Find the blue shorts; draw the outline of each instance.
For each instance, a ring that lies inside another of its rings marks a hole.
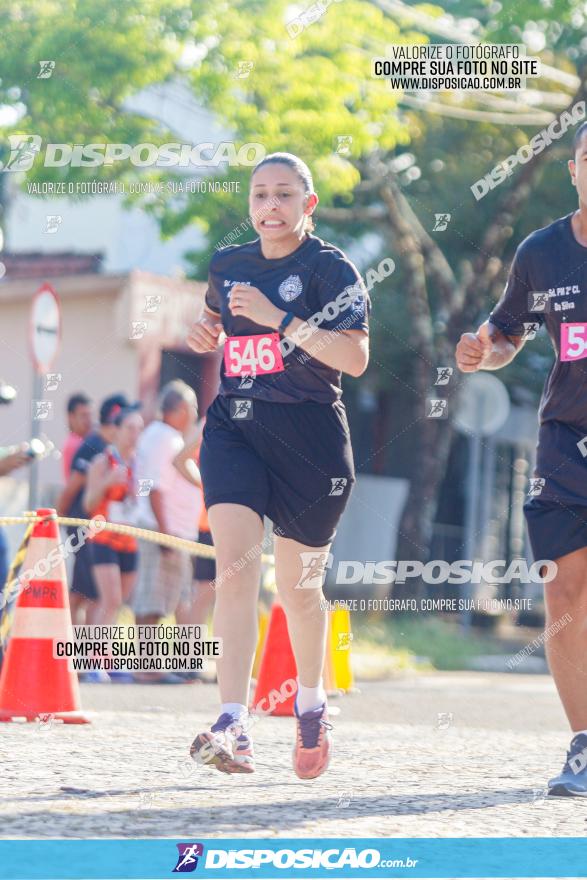
[[[524,512],[533,553],[535,559],[555,560],[587,546],[587,506],[569,505],[533,497],[524,504]]]
[[[208,581],[213,581],[216,577],[216,563],[215,559],[210,559],[199,556],[193,556],[193,575],[195,580]],[[200,530],[198,536],[197,541],[208,546],[213,546],[211,532]]]
[[[92,568],[93,556],[92,552],[93,548],[91,542],[85,541],[76,549],[71,588],[71,592],[82,596],[91,601],[97,601],[98,597],[97,589],[92,572]],[[68,527],[68,535],[76,534],[78,529],[74,527]]]

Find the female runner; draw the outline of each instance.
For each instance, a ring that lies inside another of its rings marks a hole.
[[[262,160],[252,172],[249,199],[250,215],[258,240],[221,249],[211,259],[204,314],[189,332],[188,343],[198,354],[216,350],[226,333],[220,392],[207,411],[200,462],[205,498],[217,559],[214,636],[223,639],[223,655],[216,665],[222,703],[220,716],[210,730],[197,735],[190,751],[195,760],[206,752],[206,761],[225,773],[254,771],[252,739],[246,731],[248,694],[257,637],[257,607],[265,515],[273,522],[277,588],[287,619],[298,675],[296,703],[297,735],[293,758],[294,770],[300,778],[316,778],[328,768],[330,737],[322,675],[325,653],[327,617],[322,590],[325,561],[354,481],[354,468],[345,408],[341,398],[341,371],[359,377],[368,364],[368,293],[355,267],[340,250],[312,235],[312,214],[318,202],[309,168],[290,153],[275,153]]]

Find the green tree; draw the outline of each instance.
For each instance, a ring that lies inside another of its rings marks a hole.
[[[46,143],[84,144],[161,142],[167,133],[158,121],[125,109],[125,100],[150,84],[163,82],[177,73],[179,59],[197,4],[184,0],[125,0],[121,3],[100,0],[0,0],[0,25],[2,33],[2,53],[0,59],[0,161],[6,163],[10,156],[9,135],[23,133],[42,137],[43,149],[25,181],[77,180],[97,174],[93,168],[45,168],[42,163]],[[14,174],[0,174],[0,212],[5,210],[9,178],[22,182],[23,174],[18,174],[18,162],[13,162]],[[106,179],[134,173],[127,162],[99,168],[99,175]],[[42,76],[41,62],[51,62]]]
[[[376,231],[383,256],[394,256],[398,271],[373,290],[373,359],[365,381],[377,390],[381,405],[380,447],[373,467],[384,472],[399,436],[408,436],[411,449],[411,491],[401,530],[403,556],[422,559],[427,552],[437,496],[450,442],[450,423],[426,419],[424,405],[436,366],[451,364],[454,344],[461,332],[475,324],[498,294],[514,242],[538,224],[527,203],[541,185],[557,205],[565,200],[542,171],[547,165],[561,181],[561,150],[552,147],[517,169],[508,182],[477,204],[469,186],[526,141],[556,114],[585,96],[581,59],[584,16],[581,2],[553,0],[538,13],[532,3],[488,5],[467,0],[458,6],[462,20],[450,15],[451,4],[408,6],[396,0],[346,0],[326,6],[315,21],[295,19],[289,0],[222,0],[216,4],[155,0],[145,3],[71,2],[62,8],[47,2],[9,5],[0,0],[7,51],[0,63],[0,101],[22,109],[22,118],[11,130],[36,131],[55,142],[154,141],[168,136],[156,122],[124,111],[124,100],[139,88],[176,76],[182,51],[191,53],[191,65],[184,73],[196,97],[229,128],[238,144],[256,142],[270,151],[284,149],[301,154],[313,168],[321,199],[318,211],[319,233],[347,246]],[[521,95],[411,95],[391,91],[386,81],[370,77],[372,57],[385,55],[390,43],[522,41],[543,55],[543,78]],[[195,275],[202,278],[214,245],[245,219],[249,168],[221,167],[212,174],[241,183],[240,192],[166,194],[145,204],[167,236],[197,222],[207,233],[207,248],[192,255]],[[28,179],[83,175],[92,169],[45,170],[37,164]],[[51,80],[35,79],[39,61],[55,57],[57,64]],[[414,405],[407,415],[397,414],[392,405],[402,392]],[[433,230],[436,213],[451,213],[451,223],[443,233]],[[131,174],[132,168],[101,168],[101,175]],[[147,179],[169,181],[170,171],[149,171]],[[352,139],[349,153],[341,149],[340,138]],[[548,211],[541,201],[540,216],[548,223]]]
[[[389,422],[380,430],[382,451],[390,450],[397,436],[408,430],[411,449],[411,489],[401,529],[401,554],[418,559],[427,555],[440,480],[445,469],[451,434],[450,423],[426,418],[425,406],[436,367],[453,364],[453,347],[461,332],[474,326],[497,296],[528,199],[557,150],[547,150],[517,169],[511,180],[477,204],[469,190],[472,183],[524,143],[559,112],[585,97],[583,78],[571,48],[571,34],[579,30],[577,1],[563,14],[561,6],[543,12],[544,32],[552,33],[562,22],[557,48],[545,53],[542,79],[521,95],[405,95],[390,90],[387,82],[371,78],[371,58],[386,54],[387,45],[398,42],[503,40],[533,42],[529,8],[513,12],[510,3],[496,17],[494,8],[474,6],[476,19],[462,22],[433,7],[410,7],[393,0],[347,1],[327,7],[319,20],[293,34],[287,26],[287,1],[235,0],[210,7],[195,21],[194,40],[206,48],[190,76],[194,93],[232,129],[239,141],[258,141],[270,151],[284,149],[301,154],[313,168],[322,201],[317,213],[320,233],[335,228],[334,240],[343,244],[375,230],[381,237],[383,255],[393,255],[399,271],[374,291],[373,356],[370,371],[364,379],[379,390]],[[242,181],[241,194],[205,200],[186,197],[180,205],[154,204],[167,234],[195,221],[205,225],[209,248],[195,257],[201,278],[214,244],[246,217],[246,172],[232,170],[229,177]],[[400,417],[389,404],[402,388],[417,404],[407,418]],[[434,230],[434,216],[441,211],[453,215],[445,240]],[[350,156],[336,151],[339,137],[352,137]],[[401,160],[408,148],[417,158],[413,167],[402,170]],[[237,75],[241,65],[247,65],[246,76]],[[457,380],[448,389],[449,398],[458,386]],[[385,468],[385,454],[376,465]],[[399,417],[402,429],[391,423]]]

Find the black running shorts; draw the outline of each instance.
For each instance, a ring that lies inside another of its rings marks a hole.
[[[538,498],[532,498],[523,506],[534,557],[536,559],[555,560],[587,546],[587,506],[570,505],[553,501],[542,501]]]
[[[200,461],[206,508],[219,503],[241,504],[270,519],[276,533],[309,546],[320,547],[331,542],[355,481],[353,460],[345,408],[340,399],[330,404],[304,402],[295,404],[269,402],[253,398],[249,406],[243,406],[243,399],[218,395],[207,412]]]
[[[97,601],[99,597],[92,570],[93,559],[91,542],[86,541],[80,545],[76,552],[72,578],[71,592],[76,593],[91,601]],[[71,527],[68,530],[68,535],[77,534],[77,528]]]
[[[587,546],[587,504],[585,474],[585,459],[581,444],[585,436],[585,429],[554,420],[549,420],[540,425],[535,472],[531,486],[531,493],[523,506],[535,559],[547,559],[554,560]]]
[[[93,542],[92,547],[92,562],[93,566],[104,565],[118,565],[121,574],[133,573],[138,569],[138,552],[134,551],[124,551],[116,550],[108,545]]]
[[[208,581],[213,581],[216,577],[216,564],[215,559],[211,559],[200,556],[192,556],[193,570],[193,577],[195,580]],[[208,546],[213,546],[212,536],[209,531],[200,530],[198,536],[197,541]]]

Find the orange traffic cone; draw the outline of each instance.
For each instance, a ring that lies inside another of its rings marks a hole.
[[[295,695],[297,691],[297,670],[288,631],[285,613],[282,606],[276,602],[272,608],[265,644],[260,665],[256,689],[252,709],[258,713],[284,716],[293,716]]]
[[[68,723],[89,723],[89,719],[82,715],[77,677],[74,671],[69,669],[67,658],[53,658],[53,639],[73,640],[64,560],[54,552],[59,549],[59,536],[55,509],[39,509],[36,514],[46,518],[34,525],[22,571],[33,570],[34,575],[25,581],[17,599],[12,629],[0,676],[0,721],[7,722],[19,717],[33,722],[37,717],[49,715]]]

